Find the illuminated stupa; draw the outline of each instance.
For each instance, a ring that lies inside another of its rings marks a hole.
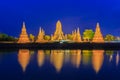
[[[23,24],[22,30],[20,36],[18,40],[18,43],[29,43],[30,42],[26,29],[24,21]]]
[[[99,43],[103,43],[104,41],[103,36],[100,29],[99,23],[97,23],[97,24],[94,36],[92,42]]]
[[[56,29],[54,34],[53,37],[54,40],[63,40],[64,38],[64,34],[62,30],[62,25],[60,21],[58,21],[56,25]]]
[[[38,36],[36,42],[44,42],[44,37],[45,33],[43,29],[40,28]]]
[[[77,42],[81,42],[82,41],[81,38],[80,32],[79,27],[76,32],[76,29],[73,33],[72,31],[73,41]]]

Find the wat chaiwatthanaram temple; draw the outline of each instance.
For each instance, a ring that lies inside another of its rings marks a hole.
[[[80,29],[78,27],[77,30],[72,31],[71,36],[72,34],[72,39],[70,39],[72,40],[68,39],[67,34],[64,34],[63,30],[62,32],[62,25],[60,21],[58,19],[58,22],[56,24],[56,29],[54,33],[54,34],[51,35],[50,40],[46,40],[44,39],[45,33],[45,31],[41,28],[40,27],[38,35],[35,41],[33,42],[37,43],[41,43],[52,42],[60,41],[58,42],[64,41],[81,43],[84,42],[86,42],[82,40],[82,37],[80,33]],[[31,43],[32,41],[31,42],[27,33],[26,27],[24,22],[23,21],[22,31],[21,29],[21,34],[20,35],[17,43]],[[99,23],[97,23],[94,36],[91,42],[96,43],[104,43],[104,41],[103,36],[101,32]]]

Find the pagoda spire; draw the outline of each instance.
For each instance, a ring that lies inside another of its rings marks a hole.
[[[82,41],[81,38],[80,32],[79,28],[77,29],[76,40],[77,42],[81,42]]]
[[[105,42],[104,41],[103,36],[101,32],[99,23],[97,23],[95,32],[92,42],[99,43]]]
[[[41,26],[39,29],[39,35],[42,31],[41,30]]]
[[[40,27],[38,36],[36,42],[43,42],[44,41],[44,37],[45,33],[43,29]]]
[[[20,36],[18,40],[18,43],[29,43],[30,41],[26,30],[25,23],[24,21],[23,24]]]
[[[73,37],[73,41],[77,42],[81,42],[82,41],[81,38],[80,32],[79,28],[76,28],[78,29],[73,32],[72,33]]]
[[[62,25],[59,19],[58,22],[56,24],[56,29],[54,33],[53,38],[55,40],[60,40],[64,39],[64,34],[62,30]]]

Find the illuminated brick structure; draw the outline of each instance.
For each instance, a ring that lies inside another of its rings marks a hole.
[[[99,23],[97,23],[97,24],[94,36],[92,42],[99,43],[103,43],[104,41],[103,36],[100,29]]]
[[[60,21],[58,21],[56,25],[56,29],[54,35],[53,36],[53,40],[64,40],[64,34],[62,30],[62,25]]]
[[[26,29],[24,21],[23,24],[22,30],[20,36],[18,40],[18,43],[29,43],[30,42]]]
[[[81,38],[79,27],[76,32],[76,30],[72,33],[73,39],[73,41],[77,42],[81,42],[82,41]]]
[[[36,42],[41,43],[39,42],[44,42],[44,37],[45,33],[43,29],[40,28],[38,36]]]

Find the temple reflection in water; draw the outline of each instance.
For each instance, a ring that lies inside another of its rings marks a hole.
[[[38,50],[37,58],[38,62],[38,66],[40,67],[44,64],[45,56],[44,51],[42,50]]]
[[[75,66],[77,68],[79,68],[81,61],[81,50],[71,50],[72,54],[71,52],[71,61],[74,67]]]
[[[18,61],[22,68],[23,72],[25,72],[28,64],[29,64],[30,58],[30,53],[28,49],[20,49],[18,53]]]
[[[82,63],[86,66],[90,64],[91,62],[92,55],[92,51],[90,50],[82,50]]]
[[[63,50],[52,50],[50,56],[50,61],[54,66],[57,72],[59,72],[61,69],[63,65],[64,59],[64,55]]]
[[[57,72],[61,72],[63,67],[64,67],[64,65],[70,64],[77,69],[80,68],[81,65],[84,66],[92,65],[93,70],[97,73],[100,72],[101,69],[103,65],[105,55],[109,57],[108,60],[109,62],[113,61],[114,58],[115,60],[116,66],[120,65],[119,64],[119,54],[120,53],[116,52],[115,56],[113,56],[112,51],[96,50],[39,50],[35,52],[38,54],[34,54],[30,55],[30,50],[26,49],[20,49],[18,53],[18,61],[23,71],[24,72],[25,72],[27,67],[28,67],[30,60],[31,57],[36,57],[33,59],[36,59],[38,68],[43,67],[44,67],[44,66],[46,62],[46,61],[50,63],[48,64],[52,64],[51,65],[56,71]],[[34,56],[35,55],[37,56]]]
[[[98,73],[102,66],[104,58],[104,50],[93,50],[92,61],[93,67],[96,72],[97,73]]]

